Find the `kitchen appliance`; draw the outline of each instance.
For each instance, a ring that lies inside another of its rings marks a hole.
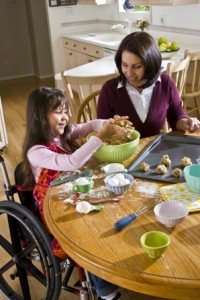
[[[71,5],[75,5],[77,4],[77,0],[49,0],[49,6],[52,7],[58,6]]]

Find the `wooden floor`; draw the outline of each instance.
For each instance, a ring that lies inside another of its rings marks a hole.
[[[27,98],[30,92],[34,89],[40,86],[54,86],[54,82],[53,78],[43,79],[45,80],[39,80],[33,77],[20,79],[5,81],[0,82],[0,95],[1,97],[8,138],[8,145],[3,151],[2,155],[6,164],[7,169],[11,183],[13,183],[13,175],[15,167],[21,160],[21,152],[25,131],[26,122],[25,119],[25,115]],[[122,300],[158,300],[162,298],[151,297],[125,290],[123,290]],[[5,199],[4,186],[4,182],[2,172],[0,172],[0,201]],[[75,300],[79,299],[78,297],[73,295],[66,292],[62,292],[59,300]],[[40,292],[36,286],[35,290],[35,294],[32,300],[41,300],[41,296]],[[4,265],[5,258],[1,253],[1,247],[0,249],[0,266]],[[4,225],[0,223],[0,231],[5,230]],[[0,295],[0,300],[6,299]]]
[[[14,80],[0,81],[0,94],[3,108],[4,116],[8,138],[8,146],[3,151],[3,156],[5,160],[11,179],[13,178],[13,171],[15,167],[21,160],[21,154],[22,146],[24,138],[25,130],[25,115],[27,98],[31,91],[40,86],[54,86],[54,82],[53,78],[43,79],[45,80],[40,80],[34,77],[25,78]],[[0,176],[0,185],[2,191],[2,181]],[[1,193],[0,195],[1,199],[2,199]]]

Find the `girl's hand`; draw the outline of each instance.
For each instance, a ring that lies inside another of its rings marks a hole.
[[[200,121],[196,118],[188,118],[190,119],[182,118],[184,119],[180,119],[177,123],[176,126],[178,130],[187,131],[190,133],[192,133],[199,132],[200,130]]]
[[[99,130],[96,136],[100,138],[103,141],[107,139],[112,137],[115,134],[122,135],[127,133],[127,129],[124,127],[120,126],[116,124],[114,119],[110,119],[106,121],[105,121],[102,128]]]

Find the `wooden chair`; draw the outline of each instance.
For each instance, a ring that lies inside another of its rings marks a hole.
[[[189,65],[188,74],[186,80],[186,84],[182,95],[183,103],[184,108],[188,114],[192,114],[199,118],[200,118],[200,52],[189,52],[187,49],[185,52],[185,57],[188,56],[190,57],[190,61]]]
[[[176,62],[172,62],[168,63],[166,73],[167,74],[172,77],[179,92],[180,97],[182,98],[182,96],[185,84],[186,84],[186,80],[188,68],[189,67],[190,57],[188,56],[183,59],[183,60]],[[171,129],[169,127],[167,120],[165,120],[165,123],[163,127],[162,131],[166,133],[171,131]]]
[[[97,107],[98,97],[100,93],[101,90],[97,90],[84,99],[79,108],[78,111],[76,118],[76,123],[79,124],[84,122],[85,123],[91,120],[97,119]],[[83,139],[79,139],[77,142],[80,146],[84,144],[85,142],[85,138],[81,138]]]
[[[81,104],[78,111],[76,119],[76,123],[78,124],[83,122],[85,123],[91,120],[93,120],[97,118],[97,107],[98,97],[100,93],[101,90],[97,90],[89,95]]]
[[[65,87],[65,92],[70,102],[70,107],[72,115],[72,117],[70,121],[73,122],[76,120],[77,112],[80,106],[80,105],[86,97],[95,91],[99,90],[105,82],[119,75],[116,73],[109,74],[98,76],[75,76],[65,75],[64,72],[61,72],[62,79]]]
[[[180,97],[182,97],[183,92],[186,81],[187,73],[189,65],[190,59],[190,57],[188,56],[183,59],[183,60],[176,62],[172,62],[168,63],[166,73],[167,74],[172,77],[174,81],[179,92]]]

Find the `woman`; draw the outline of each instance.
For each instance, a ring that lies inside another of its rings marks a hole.
[[[135,129],[139,131],[142,137],[146,137],[159,134],[164,124],[166,117],[172,130],[180,130],[184,131],[195,132],[200,130],[200,123],[198,119],[189,117],[183,110],[182,103],[177,89],[172,79],[167,75],[160,72],[162,59],[156,43],[153,37],[149,34],[145,32],[133,32],[125,37],[122,41],[115,55],[115,62],[119,73],[119,77],[110,80],[105,83],[102,89],[98,102],[98,118],[102,118],[107,119],[119,115],[129,116],[129,120],[132,122]]]

